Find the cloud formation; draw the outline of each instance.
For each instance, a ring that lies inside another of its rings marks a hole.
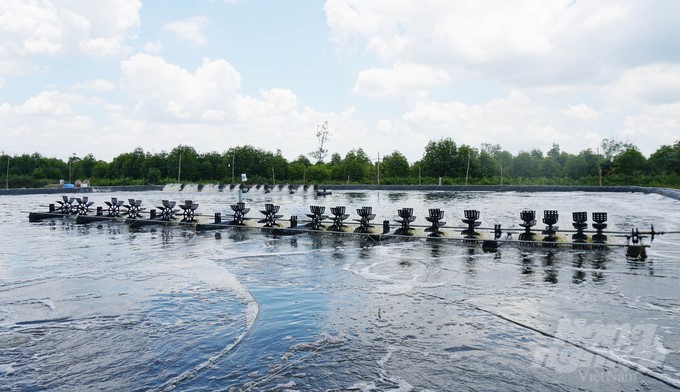
[[[202,46],[207,44],[207,39],[204,34],[203,31],[208,22],[208,18],[200,16],[196,16],[185,20],[176,21],[166,24],[165,28],[175,34],[178,39],[193,46]]]
[[[646,156],[664,144],[674,144],[680,134],[680,37],[680,22],[675,4],[664,0],[542,1],[537,0],[468,2],[437,0],[376,1],[327,0],[321,14],[315,9],[281,3],[257,10],[246,2],[183,2],[167,12],[157,3],[137,0],[110,2],[75,2],[66,0],[0,1],[0,122],[7,149],[15,153],[41,153],[65,158],[74,152],[63,146],[64,135],[80,141],[78,154],[92,153],[105,160],[139,146],[151,150],[168,150],[183,142],[203,151],[223,151],[232,146],[248,144],[283,153],[291,159],[314,150],[316,125],[328,121],[333,135],[328,148],[341,154],[362,146],[372,158],[398,150],[414,161],[420,158],[428,141],[447,137],[479,149],[482,143],[498,144],[514,153],[535,148],[547,150],[555,143],[570,153],[597,147],[604,137],[635,143]]]

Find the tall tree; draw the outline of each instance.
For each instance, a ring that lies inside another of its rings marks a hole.
[[[456,176],[462,173],[455,173],[455,169],[458,165],[458,150],[455,142],[450,138],[445,138],[438,141],[431,141],[426,145],[424,155],[421,161],[422,169],[422,175],[433,177]],[[461,174],[464,176],[464,172]]]
[[[381,175],[388,177],[407,177],[409,169],[409,164],[405,156],[398,151],[394,151],[394,152],[388,155],[384,156],[382,161],[381,168]]]
[[[316,135],[319,143],[319,147],[314,151],[309,154],[317,163],[321,163],[328,153],[328,150],[324,148],[324,144],[330,139],[331,133],[329,129],[328,121],[325,121],[324,123],[317,126],[317,130]]]
[[[647,160],[636,148],[629,148],[616,156],[612,164],[613,171],[618,174],[637,175],[645,173],[647,165]]]

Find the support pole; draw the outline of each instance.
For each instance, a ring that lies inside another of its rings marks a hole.
[[[177,182],[180,183],[181,183],[181,164],[182,156],[180,153],[179,157],[178,170],[178,177]]]

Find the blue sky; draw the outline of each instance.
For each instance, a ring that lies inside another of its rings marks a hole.
[[[388,0],[268,1],[244,0],[165,1],[3,0],[0,7],[0,150],[12,155],[35,152],[58,158],[91,153],[105,161],[137,147],[153,152],[168,151],[180,144],[189,144],[201,152],[222,152],[234,146],[248,144],[271,151],[279,149],[289,160],[317,148],[316,127],[327,120],[332,134],[327,148],[344,156],[350,149],[363,148],[373,159],[399,150],[412,162],[421,158],[426,143],[446,137],[479,149],[483,143],[497,144],[515,154],[537,148],[545,152],[556,142],[563,150],[574,154],[589,148],[595,151],[603,138],[633,143],[647,156],[663,145],[680,141],[680,5],[667,0],[532,1],[392,1]]]

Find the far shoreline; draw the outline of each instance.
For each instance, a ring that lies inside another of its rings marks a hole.
[[[461,192],[591,192],[595,193],[601,192],[659,194],[680,201],[680,190],[668,188],[633,186],[583,186],[561,185],[381,185],[359,184],[357,185],[315,185],[315,189],[323,189],[329,191],[372,191],[376,190],[393,191],[438,191]],[[131,192],[162,191],[166,185],[133,185],[129,186],[112,186],[73,188],[20,188],[0,189],[0,196],[43,194],[75,194],[101,192]]]

